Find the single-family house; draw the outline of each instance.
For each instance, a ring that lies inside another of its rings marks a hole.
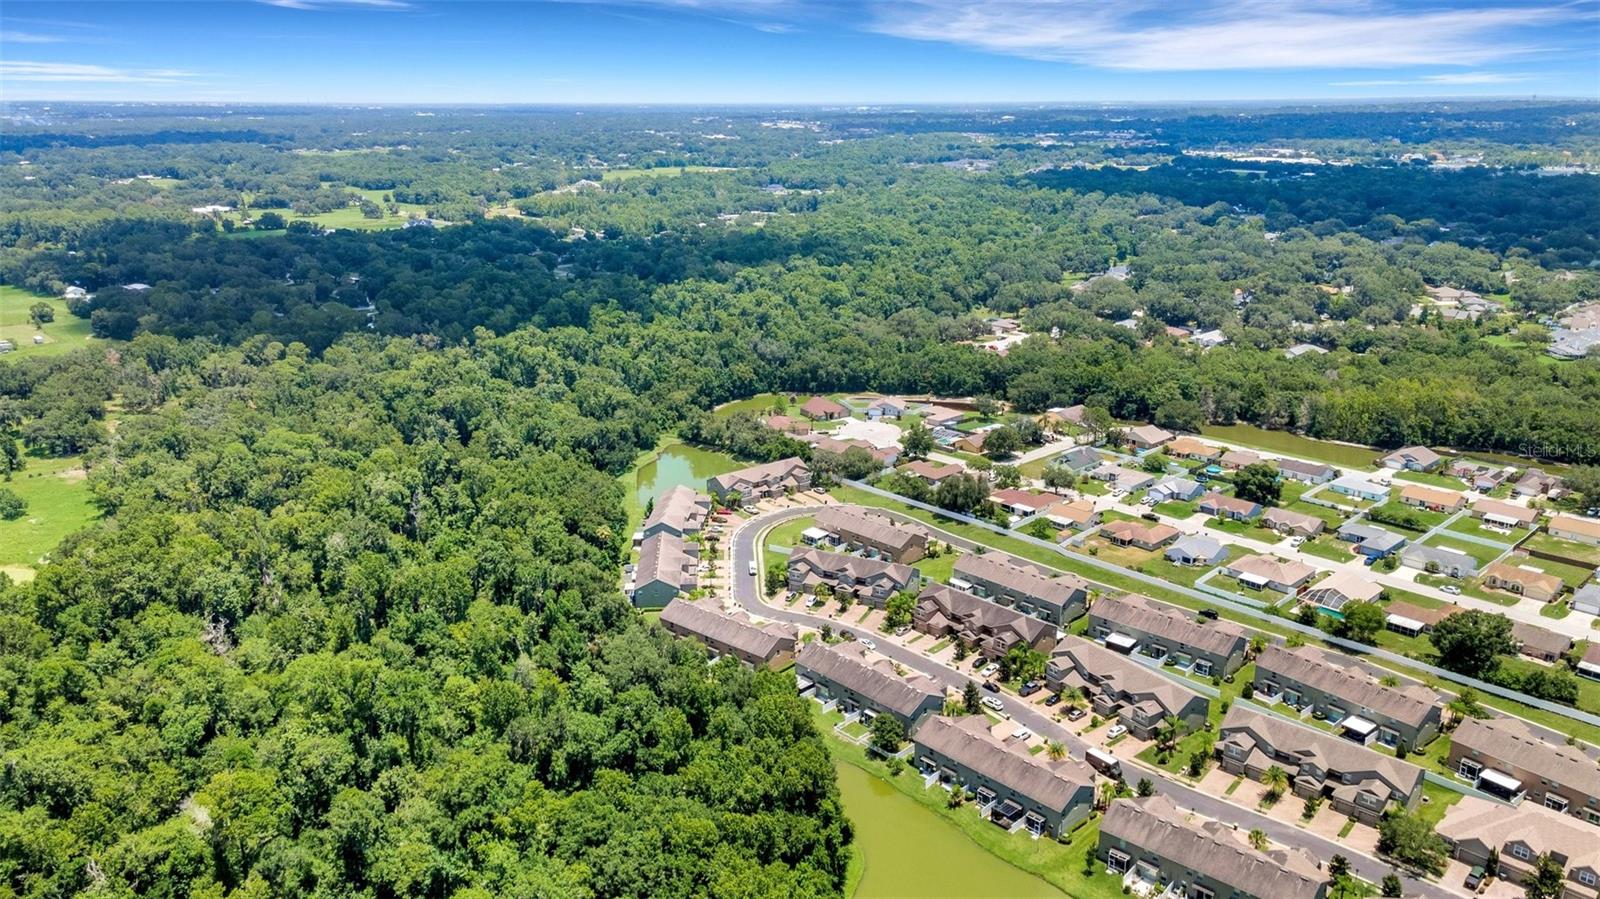
[[[1082,498],[1075,500],[1057,502],[1045,510],[1043,514],[1046,519],[1061,528],[1073,530],[1083,530],[1096,524],[1102,519],[1093,502]]]
[[[1099,533],[1114,544],[1120,546],[1131,546],[1149,551],[1153,551],[1175,541],[1181,534],[1175,527],[1158,522],[1135,521],[1119,519],[1103,525]]]
[[[982,454],[991,430],[987,429],[964,434],[952,443],[952,449],[972,454]]]
[[[1342,569],[1310,586],[1304,596],[1305,601],[1329,610],[1338,611],[1350,602],[1372,602],[1377,600],[1383,591],[1377,583],[1370,581],[1356,573]]]
[[[1055,494],[1037,493],[1018,489],[1011,488],[994,491],[988,499],[1014,517],[1024,517],[1040,513],[1056,504],[1061,498]]]
[[[1432,573],[1441,574],[1454,578],[1468,578],[1476,576],[1478,572],[1478,563],[1476,558],[1465,552],[1447,547],[1413,543],[1408,545],[1401,551],[1400,558],[1401,564],[1411,568]]]
[[[1285,350],[1285,357],[1291,359],[1295,359],[1308,354],[1321,355],[1325,355],[1329,352],[1325,348],[1307,343],[1299,343]]]
[[[894,715],[908,731],[926,714],[937,714],[943,707],[945,696],[943,688],[930,678],[915,673],[901,674],[890,659],[869,657],[867,647],[856,641],[830,645],[818,640],[805,643],[795,658],[796,681],[800,695],[812,695],[820,701],[835,703],[846,715],[858,713],[866,720],[881,714]]]
[[[936,405],[931,405],[921,412],[924,424],[930,428],[954,428],[968,413],[962,410]]]
[[[1469,514],[1473,518],[1504,528],[1531,527],[1538,521],[1538,512],[1532,509],[1503,501],[1486,498],[1481,498],[1472,504]]]
[[[1013,646],[1020,645],[1045,653],[1052,651],[1057,643],[1057,630],[1052,623],[944,584],[930,584],[919,594],[913,613],[913,629],[937,638],[952,638],[974,647],[985,658],[997,658],[1005,655]]]
[[[803,435],[810,433],[811,427],[809,420],[801,418],[793,418],[782,415],[770,415],[763,419],[763,424],[770,429],[783,433],[795,435]]]
[[[1114,651],[1126,654],[1138,653],[1154,659],[1171,660],[1180,668],[1191,669],[1200,676],[1231,674],[1243,665],[1248,647],[1248,637],[1242,628],[1232,622],[1196,620],[1185,612],[1136,594],[1126,594],[1121,597],[1102,599],[1091,608],[1088,634]]]
[[[1328,483],[1328,489],[1335,493],[1370,502],[1386,502],[1390,491],[1387,486],[1374,482],[1362,475],[1352,473],[1337,477]]]
[[[827,584],[836,596],[848,595],[868,606],[882,608],[890,597],[904,590],[920,587],[920,572],[914,567],[881,559],[873,559],[805,547],[796,547],[791,550],[787,565],[787,587],[793,593],[813,594],[819,585]]]
[[[1085,405],[1080,404],[1067,407],[1052,407],[1044,412],[1045,426],[1068,424],[1081,427],[1085,424],[1087,411]]]
[[[1580,748],[1549,742],[1534,732],[1525,722],[1511,717],[1464,718],[1453,732],[1447,767],[1480,790],[1510,802],[1526,801],[1600,825],[1600,767]]]
[[[841,440],[826,433],[817,432],[799,438],[812,445],[815,451],[829,453],[842,456],[854,449],[865,453],[874,460],[884,469],[892,467],[898,460],[901,452],[899,447],[894,445],[879,447],[864,440],[856,439]]]
[[[1569,602],[1569,607],[1571,611],[1594,615],[1600,615],[1600,583],[1592,582],[1577,590]]]
[[[895,397],[882,397],[875,400],[867,406],[866,413],[869,420],[892,419],[900,419],[904,417],[909,405],[905,400]]]
[[[1332,466],[1322,463],[1310,462],[1292,459],[1279,459],[1278,464],[1279,473],[1285,478],[1315,485],[1325,484],[1334,479],[1338,473]]]
[[[1465,507],[1466,499],[1463,495],[1454,491],[1440,489],[1420,484],[1406,484],[1402,487],[1399,497],[1400,502],[1404,505],[1436,512],[1454,513]]]
[[[809,489],[812,475],[803,459],[790,457],[711,477],[707,482],[707,492],[718,501],[729,505],[785,495]]]
[[[1293,648],[1271,645],[1257,657],[1254,690],[1257,701],[1276,701],[1296,710],[1308,710],[1338,727],[1341,735],[1364,745],[1373,741],[1392,748],[1403,742],[1411,750],[1427,744],[1439,733],[1442,711],[1437,693],[1417,684],[1386,688],[1378,679],[1354,663],[1309,646]]]
[[[1242,521],[1247,521],[1260,515],[1263,507],[1255,502],[1223,494],[1217,491],[1210,491],[1201,497],[1198,506],[1200,512],[1220,518]]]
[[[1068,450],[1053,458],[1050,463],[1050,467],[1062,467],[1079,474],[1092,470],[1100,466],[1104,460],[1093,448],[1086,446],[1079,446]]]
[[[710,513],[711,499],[688,486],[679,485],[671,488],[655,503],[649,515],[644,519],[641,530],[642,536],[646,537],[659,533],[667,533],[682,537],[686,537],[699,533]]]
[[[1172,458],[1200,461],[1213,462],[1220,458],[1222,454],[1221,448],[1213,446],[1198,439],[1187,435],[1182,435],[1171,440],[1163,451]]]
[[[1031,754],[1022,741],[1002,741],[993,736],[989,719],[979,714],[953,718],[933,714],[923,719],[911,735],[918,771],[953,787],[975,793],[981,813],[1008,830],[1018,822],[1032,835],[1064,836],[1089,817],[1095,805],[1094,771],[1081,762]]]
[[[1317,516],[1288,509],[1275,507],[1267,510],[1262,515],[1262,524],[1266,527],[1285,535],[1311,537],[1321,532],[1326,526],[1325,520]]]
[[[1249,450],[1231,449],[1222,454],[1219,462],[1224,469],[1235,470],[1262,462],[1262,457],[1258,454]]]
[[[1540,858],[1547,855],[1558,862],[1563,872],[1562,899],[1595,899],[1600,878],[1600,842],[1590,827],[1554,811],[1526,802],[1513,809],[1495,801],[1467,795],[1449,808],[1434,829],[1450,848],[1451,856],[1466,866],[1481,867],[1494,858],[1498,877],[1515,885],[1526,885],[1533,879]]]
[[[1519,654],[1540,661],[1551,663],[1558,661],[1573,647],[1574,642],[1571,637],[1534,624],[1520,621],[1512,621],[1512,638],[1516,642]]]
[[[1174,439],[1174,435],[1169,431],[1154,425],[1142,425],[1128,429],[1125,433],[1127,441],[1136,451],[1149,451],[1161,446]]]
[[[1200,347],[1207,349],[1226,344],[1229,340],[1220,330],[1213,329],[1194,333],[1193,342]]]
[[[1250,555],[1225,563],[1221,569],[1224,574],[1237,580],[1242,585],[1255,589],[1268,589],[1292,595],[1298,593],[1316,573],[1316,569],[1300,562],[1267,555]]]
[[[1374,826],[1389,808],[1411,809],[1419,802],[1425,775],[1421,768],[1331,734],[1302,726],[1285,719],[1238,704],[1230,708],[1220,725],[1215,746],[1223,770],[1259,781],[1275,765],[1289,775],[1292,792],[1303,798],[1319,797],[1328,800],[1336,812]]]
[[[1600,641],[1596,641],[1589,644],[1577,663],[1576,670],[1579,675],[1595,679],[1600,679]]]
[[[1342,524],[1336,532],[1339,539],[1353,544],[1354,551],[1370,558],[1377,559],[1384,558],[1406,546],[1408,539],[1399,534],[1377,526],[1366,524],[1358,520],[1351,520]]]
[[[714,610],[707,604],[690,602],[680,598],[670,601],[662,611],[659,620],[662,626],[679,637],[697,639],[719,656],[732,656],[751,666],[778,669],[786,666],[793,658],[797,638],[794,626],[775,622],[764,625],[753,624],[743,613],[727,614]]]
[[[693,591],[698,584],[699,545],[669,532],[659,532],[644,538],[640,546],[640,558],[635,570],[629,595],[634,605],[644,608],[662,608],[677,595]]]
[[[1186,502],[1201,496],[1205,491],[1204,487],[1196,481],[1176,476],[1165,476],[1149,488],[1147,495],[1156,503],[1172,501]]]
[[[833,400],[819,396],[813,396],[800,407],[801,414],[813,420],[820,421],[830,421],[848,418],[850,413],[848,408]]]
[[[1547,530],[1550,535],[1562,539],[1593,545],[1600,545],[1600,519],[1565,515],[1555,515],[1548,521]]]
[[[1104,718],[1117,718],[1138,740],[1150,739],[1169,717],[1178,718],[1181,727],[1193,732],[1203,728],[1210,707],[1207,699],[1146,665],[1089,641],[1069,636],[1058,645],[1046,668],[1046,682],[1049,689],[1079,692],[1090,700],[1095,713]]]
[[[1081,617],[1087,604],[1088,583],[1080,577],[1067,573],[1049,573],[1023,560],[996,551],[980,554],[963,554],[954,563],[951,584],[1027,614],[1036,616],[1059,626]]]
[[[1564,586],[1561,577],[1503,561],[1491,564],[1484,570],[1483,581],[1484,586],[1522,596],[1541,602],[1551,602],[1557,598]]]
[[[815,525],[832,535],[839,544],[853,551],[863,551],[869,555],[904,564],[916,562],[925,556],[928,542],[926,532],[900,524],[889,518],[867,512],[863,507],[838,505],[820,507],[815,516]]]
[[[1562,484],[1561,478],[1537,468],[1528,468],[1513,485],[1513,491],[1517,496],[1532,497],[1550,494],[1554,491],[1559,491]]]
[[[1459,605],[1447,604],[1434,608],[1427,608],[1399,600],[1392,600],[1384,607],[1387,629],[1408,636],[1420,636],[1430,631],[1441,621],[1450,616],[1464,611]]]
[[[1118,879],[1133,876],[1147,885],[1141,895],[1155,895],[1155,886],[1182,884],[1184,897],[1198,899],[1326,899],[1330,878],[1310,855],[1296,848],[1260,852],[1248,843],[1247,835],[1234,826],[1211,820],[1199,825],[1165,796],[1158,794],[1143,798],[1128,798],[1113,800],[1102,820],[1095,854]]]
[[[947,464],[923,460],[917,460],[899,467],[898,471],[919,478],[932,487],[936,487],[946,479],[960,474],[965,470],[962,465],[951,463]]]
[[[1385,467],[1396,470],[1431,471],[1440,466],[1444,457],[1424,446],[1411,446],[1394,451],[1384,456],[1381,461]]]
[[[1228,550],[1219,540],[1199,534],[1181,537],[1168,548],[1164,554],[1166,559],[1180,565],[1209,567],[1221,564],[1228,556]]]
[[[1091,472],[1090,477],[1096,480],[1108,482],[1113,489],[1129,493],[1149,486],[1155,482],[1155,476],[1147,472],[1127,468],[1115,465],[1102,465]]]

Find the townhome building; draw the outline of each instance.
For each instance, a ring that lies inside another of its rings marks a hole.
[[[666,533],[681,537],[686,537],[699,533],[710,513],[711,499],[687,486],[679,485],[668,490],[656,502],[641,526],[641,537],[647,537],[659,533]]]
[[[1600,767],[1579,748],[1545,741],[1525,723],[1513,718],[1465,718],[1452,733],[1447,766],[1477,789],[1510,802],[1527,802],[1572,816],[1593,825],[1600,825]],[[1591,837],[1600,843],[1600,832]]]
[[[1117,718],[1137,739],[1150,740],[1169,717],[1177,719],[1185,730],[1193,732],[1203,728],[1209,708],[1208,699],[1139,662],[1081,638],[1067,637],[1057,648],[1046,667],[1046,684],[1053,691],[1065,690],[1078,692],[1090,700],[1095,713],[1105,718]]]
[[[969,593],[941,584],[930,584],[919,595],[913,613],[913,629],[937,638],[956,638],[969,646],[976,646],[979,654],[987,658],[997,658],[1006,655],[1014,646],[1022,645],[1044,653],[1052,652],[1057,642],[1057,628],[1049,622]]]
[[[1088,582],[1074,574],[1048,572],[1023,560],[997,551],[980,554],[962,554],[954,564],[951,585],[1061,626],[1083,616],[1087,602]]]
[[[922,773],[954,788],[975,792],[980,812],[1002,828],[1019,827],[1036,836],[1063,837],[1090,816],[1094,806],[1093,772],[1085,763],[1065,759],[1056,761],[1031,753],[1022,741],[1004,741],[992,736],[989,718],[977,714],[956,718],[931,715],[922,719],[911,736],[917,768]]]
[[[928,540],[925,532],[898,523],[884,516],[869,513],[862,507],[837,505],[820,507],[814,517],[815,525],[829,533],[841,545],[849,549],[863,551],[873,556],[904,564],[916,562],[925,556]]]
[[[797,688],[802,696],[810,696],[823,703],[835,703],[844,714],[860,714],[864,721],[881,714],[893,715],[908,731],[925,715],[942,711],[945,697],[944,689],[931,679],[913,672],[902,673],[890,659],[870,656],[868,649],[860,642],[849,642],[833,645],[813,640],[805,644],[795,658]]]
[[[690,602],[683,599],[674,599],[662,610],[659,620],[662,626],[679,637],[697,639],[719,656],[731,656],[752,667],[784,668],[793,658],[797,637],[794,626],[775,622],[758,626],[742,613],[727,614],[713,608],[707,603]]]
[[[1467,795],[1449,808],[1435,830],[1447,842],[1452,857],[1469,866],[1485,866],[1493,855],[1499,878],[1519,886],[1526,886],[1533,878],[1540,856],[1549,855],[1563,868],[1562,899],[1596,899],[1600,878],[1600,843],[1591,827],[1548,809],[1526,803],[1512,809],[1492,800]]]
[[[920,572],[914,567],[884,560],[867,558],[806,547],[795,547],[790,554],[787,566],[787,586],[792,593],[815,593],[818,585],[827,584],[836,596],[846,595],[873,608],[883,608],[889,598],[902,591],[920,587]]]
[[[1318,716],[1336,727],[1342,736],[1363,745],[1374,741],[1392,748],[1403,742],[1409,750],[1419,748],[1438,736],[1443,711],[1437,693],[1417,684],[1392,687],[1383,686],[1376,677],[1354,663],[1307,645],[1295,649],[1273,644],[1256,658],[1256,679],[1253,685],[1256,701],[1280,703],[1303,714]]]
[[[710,478],[707,482],[707,492],[721,503],[734,504],[781,496],[808,489],[811,483],[810,471],[805,462],[796,456],[750,467]]]
[[[1390,807],[1415,808],[1422,791],[1424,773],[1419,767],[1330,734],[1315,730],[1238,703],[1231,707],[1221,723],[1215,747],[1224,770],[1260,781],[1274,765],[1289,774],[1292,792],[1301,798],[1322,797],[1340,814],[1375,825]]]
[[[699,545],[670,533],[657,533],[645,538],[641,543],[639,561],[634,571],[629,594],[634,605],[643,608],[661,608],[678,595],[695,590],[698,583]]]
[[[1140,895],[1155,895],[1159,884],[1188,899],[1326,899],[1330,877],[1311,856],[1297,849],[1274,849],[1263,853],[1249,844],[1245,831],[1217,821],[1194,822],[1192,815],[1178,808],[1169,798],[1159,794],[1148,797],[1113,800],[1102,820],[1096,854],[1113,874],[1123,877],[1131,873],[1146,885]]]
[[[1152,599],[1136,594],[1127,594],[1120,597],[1100,600],[1089,611],[1089,635],[1115,651],[1128,654],[1137,653],[1158,660],[1172,659],[1177,666],[1203,676],[1232,674],[1244,664],[1249,641],[1246,632],[1232,621],[1198,621],[1184,611],[1157,603]]]

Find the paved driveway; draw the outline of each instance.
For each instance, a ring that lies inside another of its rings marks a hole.
[[[870,421],[852,418],[845,421],[830,434],[840,440],[856,439],[862,440],[878,448],[899,447],[901,432],[896,425],[883,421]]]

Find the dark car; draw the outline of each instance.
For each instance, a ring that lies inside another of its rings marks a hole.
[[[1043,686],[1039,681],[1028,681],[1020,687],[1019,694],[1023,696],[1028,696],[1039,691]]]
[[[1203,608],[1199,613],[1201,618],[1209,620],[1217,620],[1219,617],[1219,612],[1213,608]]]
[[[1068,720],[1075,721],[1081,719],[1086,714],[1085,710],[1080,707],[1075,707],[1069,710],[1068,710],[1065,716]]]
[[[1046,706],[1051,706],[1055,705],[1061,701],[1061,697],[1059,693],[1053,693],[1046,698],[1042,703]]]
[[[1000,692],[1000,687],[995,681],[985,681],[982,686],[984,690],[997,693]]]

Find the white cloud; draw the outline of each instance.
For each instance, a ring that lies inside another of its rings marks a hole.
[[[1416,78],[1404,79],[1384,79],[1331,82],[1329,86],[1338,87],[1403,86],[1448,86],[1511,83],[1529,80],[1529,75],[1486,72],[1466,72],[1425,75]]]
[[[407,0],[258,0],[265,4],[282,8],[302,10],[324,10],[340,8],[367,9],[386,11],[402,11],[412,9],[413,5]]]
[[[45,44],[61,42],[63,39],[55,36],[21,31],[0,31],[0,43],[12,43]]]
[[[1185,71],[1233,69],[1373,68],[1422,65],[1474,65],[1531,52],[1535,49],[1509,36],[1513,31],[1586,15],[1572,5],[1506,6],[1453,9],[1392,5],[1374,0],[1243,0],[1170,5],[1147,0],[1107,3],[1096,0],[1019,0],[1001,5],[977,0],[885,0],[872,8],[871,30],[898,37],[957,44],[994,53],[1128,70]]]
[[[23,82],[68,82],[170,84],[186,83],[195,77],[194,73],[173,69],[123,69],[91,64],[0,60],[0,80]]]

